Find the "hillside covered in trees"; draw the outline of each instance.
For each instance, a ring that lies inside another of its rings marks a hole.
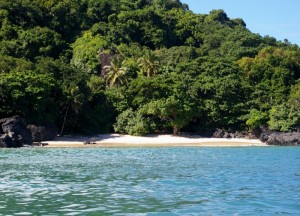
[[[286,41],[282,42],[268,36],[262,36],[250,32],[242,19],[230,19],[223,10],[214,10],[207,14],[196,14],[178,0],[123,0],[117,1],[103,0],[0,0],[0,118],[18,114],[24,117],[28,124],[53,124],[65,134],[90,134],[116,132],[136,135],[159,132],[172,132],[176,133],[180,131],[199,132],[217,128],[228,130],[250,130],[263,126],[280,131],[291,131],[300,127],[300,51],[299,47]]]

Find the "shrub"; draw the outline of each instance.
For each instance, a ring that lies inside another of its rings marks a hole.
[[[130,108],[123,112],[117,117],[116,122],[114,125],[114,128],[115,132],[124,133],[131,135],[137,136],[146,134],[150,132],[151,130],[151,123],[149,119],[142,116],[139,112],[135,112]]]

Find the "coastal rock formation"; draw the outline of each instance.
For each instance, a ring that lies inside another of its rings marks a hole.
[[[56,137],[58,133],[57,130],[54,125],[48,124],[44,124],[46,125],[28,125],[27,129],[28,128],[31,131],[33,142],[39,142],[52,140]]]
[[[3,141],[4,137],[4,136],[3,134],[0,138],[0,148],[3,148],[7,147],[6,143]]]
[[[28,130],[24,121],[20,116],[19,117],[18,115],[7,118],[0,119],[0,121],[1,129],[0,127],[1,141],[0,146],[5,147],[11,148],[12,147],[21,147],[26,144],[27,145],[32,145],[32,139],[31,132]]]
[[[241,138],[254,139],[258,139],[260,137],[261,131],[260,129],[249,131],[251,132],[245,131],[234,131],[234,132],[223,130],[225,129],[216,129],[212,134],[212,135],[208,137],[219,138]]]
[[[300,146],[300,132],[291,132],[287,133],[279,132],[269,131],[267,132],[263,132],[260,137],[260,140],[270,145],[291,146]]]

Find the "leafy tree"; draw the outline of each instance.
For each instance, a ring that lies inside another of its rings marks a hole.
[[[43,7],[42,7],[38,4],[38,0],[33,1],[19,0],[11,1],[1,0],[0,3],[0,9],[2,12],[1,14],[3,19],[0,19],[8,23],[12,26],[18,26],[25,29],[27,28],[31,28],[35,26],[45,26],[48,17],[45,12]]]
[[[170,97],[165,99],[165,98],[158,100],[152,101],[141,108],[141,112],[148,115],[158,116],[161,120],[167,122],[167,126],[171,126],[173,129],[173,135],[178,135],[178,134],[182,128],[188,124],[192,115],[192,111],[191,107],[181,101],[177,99],[173,96]]]
[[[269,118],[268,113],[260,111],[255,109],[251,109],[249,115],[248,113],[247,118],[246,125],[251,129],[255,129],[260,127],[261,126],[266,125]]]
[[[300,83],[299,80],[296,84],[291,87],[291,89],[288,102],[291,107],[296,111],[300,111]]]
[[[270,129],[275,130],[286,132],[291,131],[292,129],[295,125],[295,121],[297,121],[297,119],[292,117],[290,112],[290,108],[288,107],[284,104],[280,105],[278,105],[271,108],[270,113],[270,119],[268,123]]]
[[[57,32],[58,34],[62,35],[62,38],[68,42],[73,42],[76,36],[80,33],[81,27],[82,19],[86,18],[85,14],[86,14],[84,1],[80,0],[50,0],[46,1],[41,1],[50,16],[49,24],[48,24],[50,28]]]
[[[254,128],[266,125],[275,130],[286,131],[295,130],[300,127],[299,104],[300,48],[286,40],[282,42],[268,36],[263,37],[248,30],[243,19],[230,19],[223,10],[214,10],[207,14],[195,14],[178,0],[122,0],[118,1],[100,0],[18,0],[12,1],[0,0],[0,116],[21,114],[30,122],[51,122],[71,133],[92,133],[113,131],[113,124],[118,132],[136,134],[173,130],[174,134],[180,131],[196,131],[213,128],[236,129]],[[115,50],[104,57],[98,55],[99,48]]]
[[[96,0],[88,0],[88,8],[86,12],[88,20],[87,21],[91,24],[93,24],[101,21],[103,22],[107,22],[108,20],[108,16],[114,12],[115,10],[115,8],[113,6],[115,3],[109,0],[104,0],[100,1]]]
[[[109,16],[109,25],[111,29],[112,38],[112,42],[118,44],[124,43],[128,44],[133,43],[138,43],[143,46],[147,46],[153,49],[158,48],[163,46],[167,43],[166,38],[164,32],[164,25],[160,16],[157,12],[154,7],[146,7],[142,9],[126,11],[122,11],[118,14],[113,14]]]
[[[245,103],[245,99],[247,96],[247,90],[241,78],[241,73],[237,66],[222,58],[217,59],[205,58],[199,58],[198,61],[200,63],[199,74],[192,90],[197,94],[197,97],[202,99],[202,103],[200,105],[206,114],[202,120],[202,123],[206,122],[206,127],[225,127],[230,128],[239,126],[242,127],[241,117],[246,113]]]
[[[16,71],[33,70],[34,68],[34,64],[32,64],[32,62],[22,59],[18,58],[16,58],[9,56],[4,56],[0,55],[0,73],[8,73],[13,70]]]
[[[224,24],[230,21],[230,20],[227,15],[224,11],[225,10],[212,10],[209,15],[205,18],[205,22],[218,22]]]
[[[124,133],[137,136],[143,135],[149,133],[151,130],[151,126],[149,120],[141,115],[139,112],[135,112],[131,109],[129,109],[123,112],[117,117],[116,122],[114,125],[114,130],[117,132]]]
[[[100,67],[99,56],[98,58],[100,48],[107,48],[108,44],[107,40],[103,37],[99,35],[94,35],[93,36],[91,32],[86,32],[83,36],[79,38],[72,44],[73,50],[73,55],[71,60],[71,64],[85,71],[89,74],[99,74]]]
[[[82,133],[88,134],[103,133],[107,133],[111,130],[114,119],[114,115],[115,111],[112,106],[108,101],[105,94],[105,81],[100,76],[92,75],[87,82],[87,88],[84,93],[85,95],[85,100],[80,113],[77,117],[78,119],[78,125],[71,125],[78,131]],[[86,127],[82,127],[83,124]]]
[[[50,122],[54,122],[58,117],[59,113],[57,107],[55,103],[55,94],[59,89],[55,80],[51,75],[47,74],[38,74],[30,70],[20,72],[16,71],[12,71],[9,73],[0,73],[0,80],[2,92],[0,113],[1,116],[6,116],[18,114],[22,115],[30,123],[42,123],[46,121]]]
[[[294,123],[293,128],[300,128],[300,86],[299,81],[293,86],[292,86],[289,97],[288,102],[289,107],[290,105],[290,110],[289,117],[294,120],[293,121]]]
[[[60,34],[56,33],[56,32],[45,27],[43,28],[39,27],[35,27],[33,28],[28,30],[21,33],[19,36],[18,42],[20,43],[20,49],[16,52],[17,56],[26,58],[32,60],[33,60],[38,56],[45,56],[57,58],[59,53],[61,53],[61,52],[65,45],[61,38]]]

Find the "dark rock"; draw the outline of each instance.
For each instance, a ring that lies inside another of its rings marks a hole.
[[[259,137],[260,141],[267,143],[266,142],[268,141],[270,133],[268,132],[263,132],[260,137],[260,139]]]
[[[197,132],[197,136],[198,135],[202,137],[208,137],[209,138],[213,136],[214,132],[214,130],[210,129],[203,129],[205,130],[201,130]]]
[[[218,138],[239,138],[254,139],[258,139],[260,136],[261,132],[259,131],[250,131],[252,132],[246,131],[234,131],[236,132],[231,131],[227,131],[223,129],[216,129],[214,133],[213,133],[211,137]]]
[[[31,132],[28,130],[24,121],[20,116],[16,115],[8,118],[0,119],[1,131],[2,129],[1,134],[5,134],[2,139],[2,143],[3,141],[5,143],[7,147],[22,147],[23,144],[32,145],[32,139]]]
[[[229,138],[234,138],[234,134],[232,133],[228,133],[230,132],[225,131],[223,137],[224,138],[231,139]]]
[[[271,145],[290,146],[300,146],[300,133],[298,132],[289,132],[287,133],[270,131],[266,131],[261,134],[260,139],[261,141]]]
[[[225,132],[224,130],[220,129],[215,129],[217,130],[213,133],[212,137],[217,138],[224,138]]]
[[[84,141],[83,143],[86,145],[87,144],[91,144],[90,141]]]
[[[217,129],[213,130],[208,133],[202,131],[198,134],[204,137],[223,138],[237,138],[256,139],[260,139],[261,141],[270,145],[292,146],[300,146],[300,131],[294,132],[284,133],[282,132],[270,131],[266,128],[258,128],[251,131],[237,131],[235,132],[229,131],[222,129]]]
[[[4,148],[7,147],[6,142],[4,141],[6,134],[2,134],[4,135],[0,136],[0,148]]]
[[[213,138],[235,138],[237,137],[237,133],[232,133],[232,132],[221,129],[216,129],[214,133],[212,135]]]
[[[234,137],[237,138],[248,138],[249,133],[245,131],[237,131],[234,133]]]
[[[263,131],[263,129],[261,128],[256,128],[251,131],[251,136],[252,134],[255,138],[259,139]]]
[[[38,142],[54,140],[58,133],[57,130],[54,125],[48,124],[44,124],[46,125],[28,125],[27,129],[28,128],[31,131],[33,142]]]

